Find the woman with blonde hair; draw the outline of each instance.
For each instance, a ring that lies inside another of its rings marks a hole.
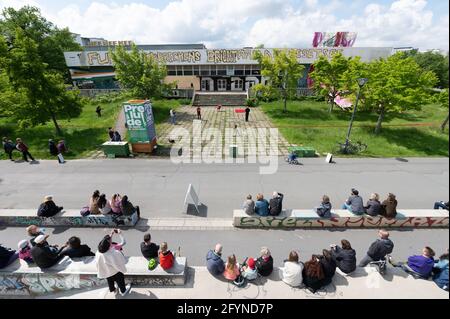
[[[386,200],[381,204],[383,208],[382,215],[387,218],[391,219],[396,217],[397,213],[396,209],[398,204],[395,194],[389,193]]]
[[[379,195],[376,193],[371,194],[371,195],[367,204],[364,208],[366,210],[366,214],[374,217],[379,215],[382,214],[382,210],[383,210],[382,206],[379,200]]]
[[[122,198],[121,198],[120,194],[114,194],[111,199],[110,202],[110,206],[113,214],[120,215],[122,214],[121,205]]]
[[[231,281],[235,281],[238,277],[240,274],[239,266],[236,260],[236,258],[234,254],[228,257],[227,262],[225,266],[225,270],[223,274],[226,279]]]
[[[258,272],[261,276],[266,277],[270,276],[273,271],[273,258],[272,258],[270,250],[266,247],[262,247],[261,252],[261,256],[257,259],[256,266],[258,270]]]
[[[255,204],[255,213],[260,216],[264,217],[269,216],[269,203],[260,192],[256,197],[257,200]]]

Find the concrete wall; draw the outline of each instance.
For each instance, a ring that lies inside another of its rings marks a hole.
[[[165,83],[168,83],[177,82],[178,88],[181,89],[191,89],[191,83],[194,84],[194,89],[196,90],[200,90],[200,79],[196,76],[167,76],[164,80]]]

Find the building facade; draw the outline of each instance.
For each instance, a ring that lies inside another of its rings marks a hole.
[[[258,62],[252,59],[255,50],[259,50],[265,55],[272,56],[275,49],[257,49],[253,48],[231,49],[208,49],[202,44],[188,44],[184,45],[138,45],[138,49],[142,50],[167,66],[168,75],[165,80],[167,83],[176,82],[177,89],[192,89],[198,91],[239,92],[246,91],[256,84],[264,82]],[[80,88],[109,89],[118,87],[109,50],[114,49],[114,45],[122,45],[131,49],[130,43],[126,41],[120,42],[113,42],[102,39],[96,39],[89,43],[83,42],[83,51],[77,52],[65,52],[66,63],[71,73],[74,85]],[[389,57],[393,52],[393,48],[366,48],[338,47],[336,48],[302,48],[290,49],[296,52],[299,63],[305,65],[305,73],[302,79],[299,79],[299,88],[306,88],[308,84],[307,78],[311,67],[318,58],[323,55],[329,58],[340,52],[347,57],[359,56],[362,60],[367,62],[375,59]]]

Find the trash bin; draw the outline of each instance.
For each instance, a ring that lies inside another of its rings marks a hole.
[[[316,151],[314,148],[310,147],[298,146],[294,146],[296,147],[289,147],[288,150],[290,153],[294,153],[299,157],[315,157],[316,155]]]
[[[114,158],[118,156],[127,157],[130,155],[129,145],[128,142],[107,142],[103,144],[102,143],[102,147],[104,152],[107,157]]]
[[[230,145],[229,149],[229,153],[231,158],[237,158],[238,146],[236,145]]]

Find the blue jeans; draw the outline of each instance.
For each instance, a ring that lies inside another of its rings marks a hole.
[[[176,121],[175,116],[171,116],[171,118],[170,116],[171,124],[175,125],[176,123]]]
[[[350,212],[356,215],[360,216],[364,214],[365,213],[353,212],[352,209],[351,205],[347,205],[345,202],[342,207],[342,209],[348,210]]]
[[[434,209],[436,210],[441,209],[448,210],[448,206],[447,208],[443,202],[436,202],[434,205]]]

